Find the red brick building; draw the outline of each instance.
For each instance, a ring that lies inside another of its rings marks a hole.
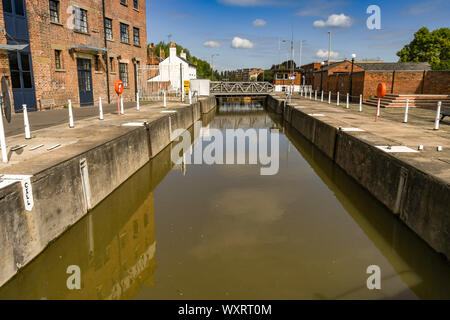
[[[300,88],[302,80],[302,70],[296,66],[295,62],[291,61],[287,61],[279,65],[274,65],[271,70],[274,74],[274,79],[273,83],[275,92],[287,92],[292,89],[294,93],[295,92],[300,92]]]
[[[303,85],[313,85],[314,81],[314,72],[318,70],[320,70],[321,66],[322,66],[320,62],[315,62],[305,65],[301,66],[301,68],[303,71]]]
[[[351,61],[341,61],[322,68],[314,73],[314,80],[313,89],[318,91],[323,90],[325,93],[330,91],[334,94],[340,92],[342,97],[348,93],[356,99],[362,94],[364,100],[368,100],[371,96],[375,96],[377,87],[380,82],[386,83],[388,94],[450,94],[450,71],[433,71],[428,63],[388,63],[378,62],[374,63],[356,62],[353,67],[353,74]]]
[[[115,100],[114,82],[119,78],[125,83],[124,101],[135,101],[137,90],[137,78],[139,65],[147,63],[145,0],[1,0],[0,5],[0,31],[4,30],[0,36],[0,76],[5,75],[10,82],[16,110],[20,110],[23,103],[27,104],[30,110],[45,108],[50,105],[57,106],[66,105],[69,98],[76,105],[86,106],[95,104],[100,96],[106,102]],[[21,50],[18,45],[27,46]]]

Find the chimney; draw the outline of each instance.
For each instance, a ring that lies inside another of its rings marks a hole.
[[[183,49],[180,54],[180,57],[186,60],[187,59],[186,54]]]
[[[170,58],[176,57],[176,51],[177,51],[175,42],[171,41],[170,46]]]
[[[161,60],[165,60],[166,59],[165,52],[163,47],[161,47],[160,50],[160,56]]]

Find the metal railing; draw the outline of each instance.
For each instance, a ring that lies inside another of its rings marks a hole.
[[[265,82],[211,82],[210,91],[213,94],[261,94],[270,93],[274,91],[274,87],[271,83]]]

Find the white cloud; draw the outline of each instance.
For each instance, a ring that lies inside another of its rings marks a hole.
[[[316,57],[320,59],[328,59],[328,50],[319,49],[316,53]],[[334,51],[331,51],[330,55],[330,59],[337,59],[339,57],[339,53]]]
[[[260,19],[255,19],[257,20],[253,21],[253,26],[256,27],[263,27],[268,23],[264,20]]]
[[[206,47],[213,48],[217,48],[222,47],[222,44],[216,41],[209,40],[211,41],[207,41],[203,43],[203,46]]]
[[[315,27],[350,27],[353,23],[352,19],[344,14],[333,14],[328,17],[327,21],[322,20],[318,20],[313,23],[314,28]]]
[[[244,49],[251,49],[255,46],[254,45],[251,41],[247,39],[243,39],[238,37],[234,37],[232,41],[232,46],[233,48]]]

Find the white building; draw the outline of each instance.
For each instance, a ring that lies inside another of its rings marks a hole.
[[[181,52],[179,57],[176,52],[176,44],[173,42],[171,42],[170,47],[170,52],[169,57],[162,61],[159,65],[159,70],[158,75],[152,78],[148,79],[148,82],[158,82],[162,83],[166,82],[170,82],[169,90],[175,90],[177,91],[184,87],[184,81],[188,81],[192,80],[197,79],[197,67],[191,63],[186,59],[186,54],[183,52]]]

